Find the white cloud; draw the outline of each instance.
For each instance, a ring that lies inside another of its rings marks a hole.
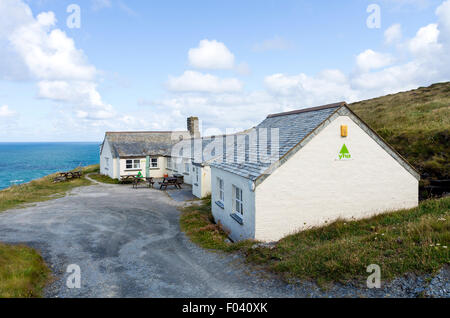
[[[2,105],[4,106],[0,106],[0,118],[12,117],[12,116],[16,115],[16,112],[11,110],[8,105]]]
[[[242,82],[237,79],[233,78],[227,78],[221,79],[216,76],[209,74],[204,74],[199,72],[193,71],[185,71],[181,76],[177,77],[170,76],[167,85],[168,89],[172,91],[187,92],[209,92],[214,93],[234,91],[240,91],[243,87]]]
[[[10,42],[17,52],[23,59],[25,63],[34,77],[40,80],[57,80],[61,79],[72,80],[92,80],[96,74],[96,68],[86,62],[86,58],[81,50],[76,49],[73,39],[69,38],[64,32],[59,29],[50,29],[56,22],[55,15],[51,12],[46,12],[38,15],[36,20],[23,25],[19,25],[8,37]]]
[[[443,32],[439,35],[446,37],[442,40],[450,42],[450,1],[444,1],[436,10],[436,14],[438,17],[439,23],[439,27],[442,31]]]
[[[401,25],[399,24],[393,24],[384,32],[385,42],[387,44],[391,44],[400,41],[402,37],[402,32]]]
[[[313,77],[309,76],[303,73],[291,76],[283,74],[276,74],[266,77],[264,81],[266,86],[269,91],[276,96],[284,98],[284,103],[290,103],[295,107],[319,105],[344,100],[349,101],[353,101],[357,100],[357,93],[351,87],[347,76],[339,70],[325,70]]]
[[[30,79],[37,81],[38,97],[51,100],[70,104],[77,108],[75,112],[81,109],[90,113],[87,117],[92,118],[104,118],[108,117],[102,112],[110,111],[114,113],[111,106],[104,103],[97,89],[97,78],[98,72],[96,68],[88,62],[84,52],[76,47],[73,39],[67,36],[65,32],[55,27],[57,21],[53,12],[45,12],[38,14],[35,19],[30,9],[22,0],[3,0],[0,4],[0,43],[8,44],[0,47],[0,55],[14,56],[14,67],[19,69],[15,71],[7,69],[3,76],[12,79],[12,74],[18,74],[25,68]],[[5,71],[2,67],[0,73]]]
[[[189,62],[191,66],[202,69],[232,69],[234,66],[234,55],[230,51],[225,45],[224,43],[214,40],[210,41],[206,39],[200,41],[198,48],[191,48],[188,53]]]
[[[409,41],[409,48],[412,53],[417,55],[420,54],[429,53],[430,51],[434,54],[437,54],[436,50],[440,50],[441,45],[438,41],[439,34],[440,32],[437,24],[430,24],[426,26],[419,29],[415,37]]]
[[[356,65],[359,70],[365,72],[375,69],[383,68],[389,65],[394,61],[391,55],[382,53],[376,52],[370,49],[369,49],[359,54],[356,58]]]
[[[265,40],[260,43],[256,43],[253,47],[253,50],[258,52],[274,50],[286,50],[292,47],[292,44],[282,37],[278,36],[275,36],[275,37],[268,39]]]

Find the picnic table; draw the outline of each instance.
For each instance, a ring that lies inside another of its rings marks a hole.
[[[67,172],[60,172],[60,177],[65,177],[66,179],[77,178],[81,178],[82,174],[82,172],[80,171],[71,171]]]
[[[133,188],[137,188],[140,183],[145,182],[147,183],[149,188],[154,186],[155,181],[154,183],[153,177],[149,177],[143,178],[145,177],[140,177],[137,175],[124,175],[126,176],[121,176],[121,181],[124,182],[130,182],[133,184]]]
[[[181,185],[183,184],[183,180],[181,178],[177,177],[165,177],[161,183],[160,184],[160,188],[161,190],[164,186],[164,189],[167,189],[168,186],[175,186],[175,188],[177,188],[181,189]]]
[[[74,171],[64,172],[60,172],[58,176],[54,178],[53,182],[60,182],[65,181],[70,179],[81,178],[82,176],[82,172],[81,170],[79,171]]]

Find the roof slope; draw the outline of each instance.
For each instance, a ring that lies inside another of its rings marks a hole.
[[[277,114],[270,115],[254,129],[245,135],[245,142],[240,142],[235,138],[232,146],[226,150],[233,149],[224,154],[222,162],[214,162],[210,165],[244,177],[254,181],[263,174],[270,166],[281,158],[315,129],[345,103],[336,103],[312,108]],[[278,131],[278,148],[272,141],[272,132]],[[256,139],[251,145],[249,140],[256,135]]]
[[[348,108],[345,102],[270,115],[252,131],[246,135],[245,142],[238,142],[236,138],[227,150],[232,149],[224,154],[221,162],[213,162],[211,166],[236,174],[256,182],[256,184],[263,182],[270,173],[285,162],[333,120],[339,116],[348,116],[403,167],[417,179],[421,179],[419,173],[399,154],[362,120]],[[278,133],[278,149],[273,144],[269,130],[275,129]],[[252,133],[256,134],[258,138],[253,144],[249,142]],[[257,158],[257,160],[250,160],[250,158]]]
[[[185,131],[151,131],[147,132],[106,132],[105,137],[111,148],[113,158],[122,157],[139,157],[151,155],[155,155],[166,156],[170,155],[172,146],[182,138],[190,138],[189,132]]]

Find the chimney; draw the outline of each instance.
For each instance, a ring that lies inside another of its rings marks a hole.
[[[192,117],[192,116],[187,118],[187,129],[192,137],[199,138],[200,136],[199,125],[199,121],[198,117]]]

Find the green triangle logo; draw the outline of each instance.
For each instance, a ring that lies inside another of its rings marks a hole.
[[[345,144],[344,143],[340,151],[340,154],[349,154],[349,152]]]
[[[339,160],[350,159],[351,159],[351,156],[348,150],[348,149],[344,143],[340,151],[338,156]]]
[[[138,178],[142,178],[143,177],[140,171],[139,170],[137,177]]]

